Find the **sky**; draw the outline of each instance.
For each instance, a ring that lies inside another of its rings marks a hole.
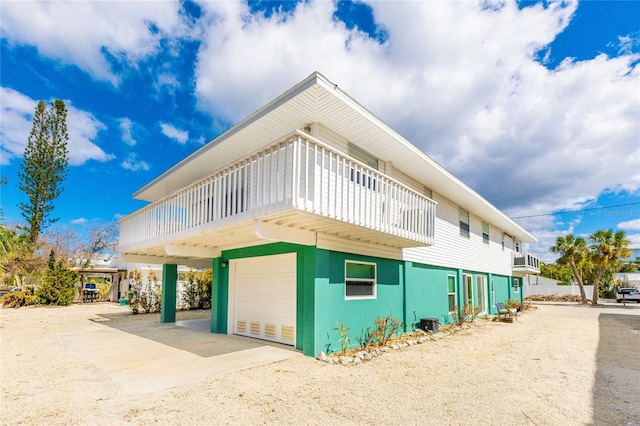
[[[0,6],[0,175],[9,182],[1,187],[2,221],[11,225],[24,220],[17,205],[27,200],[18,188],[18,174],[37,102],[63,99],[68,107],[69,171],[51,217],[60,219],[55,226],[83,229],[120,218],[146,205],[131,195],[180,160],[317,70],[540,240],[526,248],[548,262],[556,258],[548,250],[558,236],[570,233],[586,236],[599,229],[623,229],[636,249],[640,244],[640,1],[514,1],[510,0],[333,2],[311,0],[304,2],[239,2],[109,1],[57,2],[1,1]]]

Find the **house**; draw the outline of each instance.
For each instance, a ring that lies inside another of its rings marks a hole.
[[[211,331],[259,338],[290,345],[311,356],[337,344],[336,322],[341,322],[356,335],[371,325],[377,316],[393,315],[408,325],[427,317],[450,323],[453,306],[479,305],[485,315],[496,312],[494,302],[522,298],[522,276],[539,272],[538,258],[523,251],[523,244],[537,241],[534,237],[319,73],[314,73],[183,160],[137,191],[133,197],[151,204],[121,219],[119,251],[126,262],[163,264],[163,322],[175,321],[175,287],[177,265],[213,267]]]
[[[117,257],[110,254],[98,254],[93,256],[89,263],[81,267],[77,266],[70,268],[79,274],[79,279],[78,286],[81,287],[91,283],[98,288],[102,296],[102,300],[109,301],[117,301],[126,294],[127,284],[126,285],[127,271],[126,266],[121,263]]]

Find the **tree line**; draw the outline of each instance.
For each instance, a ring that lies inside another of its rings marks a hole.
[[[630,242],[623,230],[597,230],[586,238],[571,234],[557,237],[555,244],[549,250],[560,255],[555,264],[544,264],[541,269],[541,275],[559,280],[566,283],[573,281],[578,284],[583,305],[588,303],[584,285],[593,285],[591,304],[597,304],[601,292],[606,292],[615,282],[615,277],[618,272],[636,272],[640,266],[640,256],[634,261],[626,262],[622,260],[632,256],[632,251],[629,247]]]

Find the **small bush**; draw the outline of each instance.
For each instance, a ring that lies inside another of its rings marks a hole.
[[[56,262],[51,255],[47,270],[44,275],[42,284],[36,289],[35,294],[38,298],[39,303],[47,305],[59,305],[66,306],[71,304],[77,291],[76,284],[78,277],[77,273],[66,268],[61,261]]]
[[[404,323],[396,318],[389,315],[383,318],[377,316],[374,322],[375,328],[373,331],[373,337],[376,342],[381,346],[385,346],[391,338],[400,332],[404,327]]]
[[[186,275],[187,281],[181,294],[181,303],[183,309],[208,309],[211,307],[212,275],[211,270],[207,270],[203,272],[191,270]]]
[[[482,311],[482,307],[480,306],[473,307],[473,306],[469,304],[465,304],[461,310],[458,306],[454,305],[454,311],[451,313],[454,325],[461,325],[467,322],[473,322]]]
[[[522,303],[521,301],[516,299],[510,298],[505,302],[505,307],[508,309],[517,309],[521,308]]]
[[[35,294],[34,287],[27,287],[21,291],[15,291],[10,293],[6,293],[0,300],[0,304],[4,307],[11,308],[17,308],[25,306],[34,305],[39,304],[39,298]]]
[[[128,304],[133,314],[137,314],[143,311],[146,313],[159,312],[161,308],[161,295],[162,289],[157,277],[154,273],[150,273],[148,283],[144,286],[142,279],[142,274],[137,270],[133,272],[133,276],[130,280],[130,286],[128,296]]]
[[[338,327],[332,329],[340,334],[339,342],[339,346],[342,353],[345,354],[348,349],[349,349],[351,345],[351,341],[349,337],[348,338],[348,333],[351,329],[344,326],[343,322],[337,322]]]

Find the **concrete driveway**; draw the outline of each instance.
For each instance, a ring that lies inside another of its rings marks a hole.
[[[100,318],[91,320],[105,326],[90,331],[60,335],[61,339],[84,358],[109,375],[130,391],[145,394],[197,381],[302,355],[290,347],[238,336],[213,334],[209,330],[209,318],[203,318],[178,321],[174,324],[146,323],[140,325],[122,324],[111,321],[112,314],[102,314]]]

